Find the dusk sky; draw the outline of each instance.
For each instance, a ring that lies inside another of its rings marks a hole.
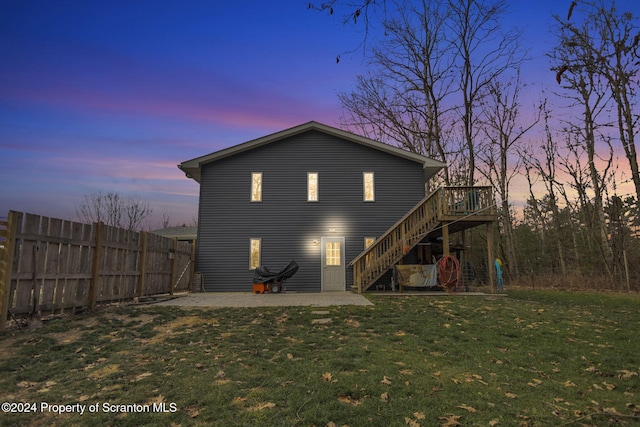
[[[177,163],[313,120],[336,127],[341,112],[337,94],[352,89],[357,74],[366,72],[362,52],[345,53],[356,48],[363,35],[340,23],[340,17],[307,10],[309,0],[227,1],[2,1],[0,22],[0,219],[11,209],[76,221],[75,208],[86,194],[114,191],[124,196],[134,195],[152,207],[155,219],[150,227],[160,227],[162,214],[169,215],[172,225],[194,222],[197,217],[198,184],[188,178],[176,167]],[[536,92],[555,82],[544,54],[550,47],[551,13],[565,14],[570,2],[553,0],[532,1],[514,0],[507,25],[524,29],[523,45],[531,50],[532,59],[522,75]]]

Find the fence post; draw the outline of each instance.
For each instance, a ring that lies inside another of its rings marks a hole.
[[[9,301],[11,290],[11,286],[13,265],[16,237],[21,220],[22,214],[14,211],[10,211],[6,225],[5,238],[4,242],[3,259],[0,259],[0,332],[4,331],[6,327],[7,316],[9,311]]]
[[[92,277],[89,290],[89,309],[94,310],[96,306],[97,296],[97,290],[99,278],[101,257],[103,249],[103,239],[104,225],[101,221],[94,224],[95,230],[95,243],[92,265]]]
[[[190,277],[189,281],[190,287],[190,292],[195,292],[195,283],[194,279],[195,273],[196,249],[196,240],[192,241],[191,253],[190,262],[191,260],[190,271]]]
[[[146,283],[146,275],[147,253],[148,248],[147,237],[147,232],[141,230],[141,239],[142,243],[141,252],[139,260],[139,276],[137,293],[138,297],[144,296],[144,292]]]
[[[178,257],[177,253],[178,243],[177,238],[173,238],[173,247],[172,252],[173,250],[173,256],[171,266],[170,290],[170,295],[174,295],[174,290],[177,273],[177,265]]]

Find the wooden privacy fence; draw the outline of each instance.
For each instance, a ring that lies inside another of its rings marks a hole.
[[[107,226],[102,223],[86,224],[11,211],[7,221],[0,222],[0,317],[0,330],[4,329],[7,317],[75,311],[84,308],[94,309],[97,304],[124,301],[139,297],[160,294],[172,294],[177,291],[189,291],[192,284],[194,245],[146,232],[138,232]]]

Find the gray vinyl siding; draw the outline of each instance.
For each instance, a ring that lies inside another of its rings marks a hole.
[[[424,180],[422,164],[314,130],[215,161],[202,166],[199,217],[199,228],[196,270],[203,273],[206,291],[252,291],[253,270],[249,270],[249,243],[251,238],[261,238],[261,263],[271,268],[280,268],[294,258],[300,267],[297,273],[283,285],[291,291],[321,291],[320,245],[311,242],[329,236],[344,236],[347,264],[364,249],[364,236],[380,236],[424,196]],[[363,175],[365,171],[375,173],[375,202],[363,202]],[[319,201],[307,202],[307,172],[319,172]],[[251,202],[251,172],[262,172],[262,202]],[[346,275],[347,290],[353,282],[352,269],[347,266]]]

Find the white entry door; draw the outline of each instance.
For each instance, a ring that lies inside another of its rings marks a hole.
[[[345,241],[345,237],[322,237],[321,241],[322,251],[321,249],[322,277],[322,291],[345,291],[346,287],[345,250],[344,252]]]

